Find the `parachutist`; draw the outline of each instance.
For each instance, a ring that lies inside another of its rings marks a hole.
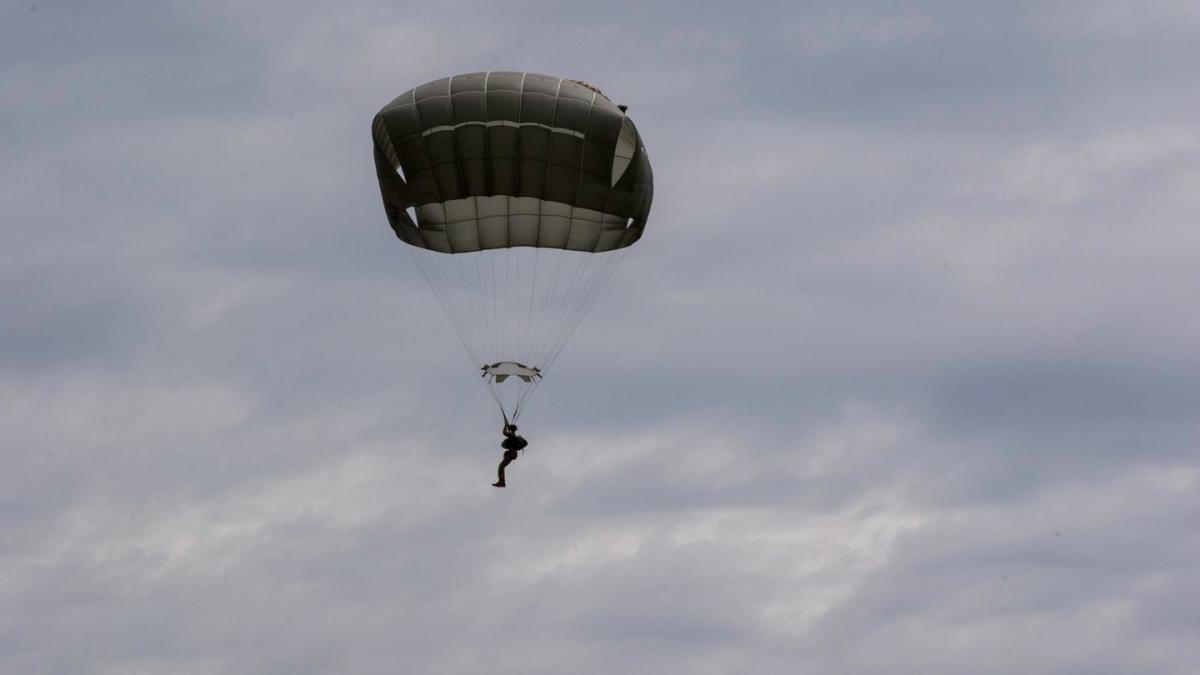
[[[505,469],[509,464],[517,459],[520,453],[528,444],[524,438],[517,434],[517,426],[513,424],[506,424],[502,432],[505,437],[500,446],[504,449],[503,458],[498,467],[498,481],[491,485],[501,488],[506,487],[505,476]]]

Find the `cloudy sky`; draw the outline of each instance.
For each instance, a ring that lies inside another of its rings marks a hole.
[[[1200,667],[1200,311],[1200,5],[1171,1],[727,3],[471,2],[21,2],[0,4],[0,672],[29,674],[622,673],[1196,674]],[[399,92],[444,75],[489,69],[531,70],[589,80],[631,108],[655,164],[656,194],[650,225],[522,418],[532,448],[512,469],[506,492],[489,487],[499,454],[496,413],[423,280],[386,225],[373,172],[370,118]]]

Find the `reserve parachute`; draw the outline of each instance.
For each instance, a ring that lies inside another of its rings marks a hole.
[[[626,253],[643,233],[652,202],[652,173],[644,145],[627,111],[586,82],[530,73],[479,72],[438,79],[405,92],[384,107],[373,120],[374,158],[386,215],[397,237],[405,243],[506,421],[514,423]]]

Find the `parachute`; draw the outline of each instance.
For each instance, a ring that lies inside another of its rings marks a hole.
[[[586,82],[532,73],[478,72],[435,80],[401,94],[375,116],[372,127],[377,175],[386,215],[397,237],[405,243],[506,422],[514,422],[606,284],[629,247],[640,239],[649,214],[653,191],[651,166],[640,135],[625,110]]]

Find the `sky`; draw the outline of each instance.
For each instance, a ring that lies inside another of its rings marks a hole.
[[[1200,229],[1200,5],[1189,1],[709,3],[493,2],[78,2],[25,0],[0,4],[0,672],[33,674],[603,673],[810,674],[1195,674],[1200,669]],[[508,490],[491,488],[500,442],[498,416],[431,293],[385,221],[371,158],[370,119],[392,97],[430,79],[479,70],[525,70],[587,80],[630,109],[653,161],[656,196],[647,228],[521,418],[531,448],[510,468]]]

